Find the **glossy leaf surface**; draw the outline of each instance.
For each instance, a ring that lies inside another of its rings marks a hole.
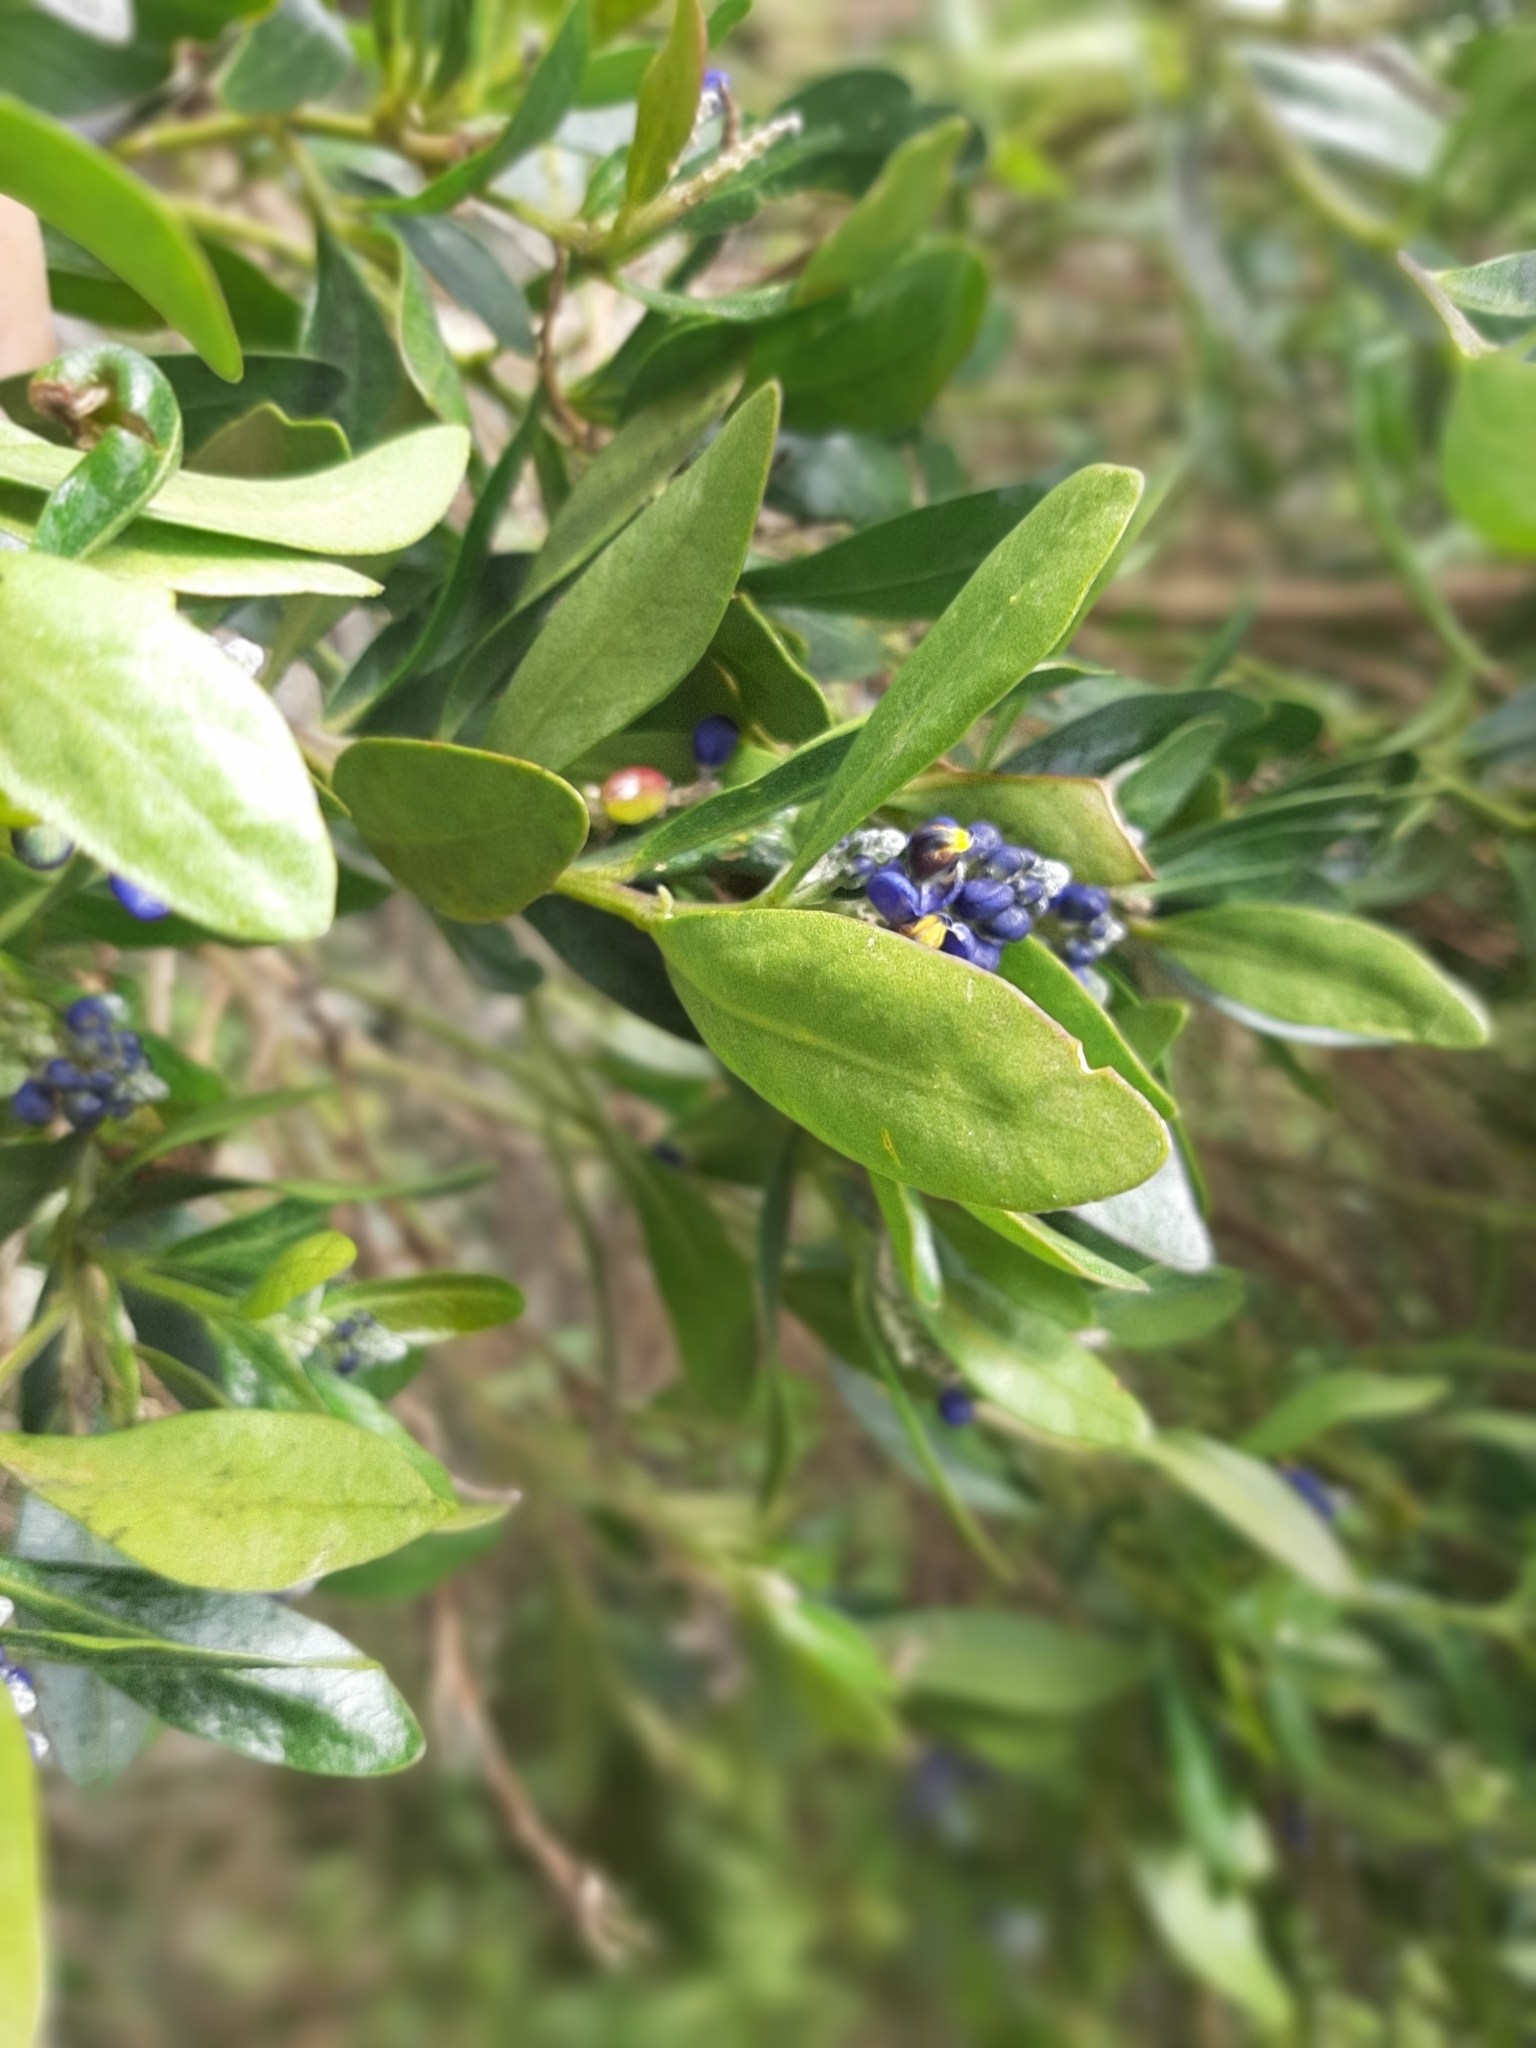
[[[1141,478],[1133,471],[1100,466],[1079,472],[1042,501],[992,553],[899,672],[877,706],[817,813],[794,869],[802,874],[814,859],[959,740],[970,726],[1068,635],[1122,536],[1141,496]]]
[[[91,143],[7,95],[0,95],[0,191],[22,203],[107,265],[192,344],[218,374],[234,382],[242,375],[242,353],[220,288],[206,255],[177,215],[153,189]]]
[[[446,425],[421,429],[392,440],[347,463],[307,475],[277,479],[238,479],[179,472],[155,497],[145,516],[149,520],[323,555],[366,556],[402,550],[431,530],[451,505],[463,476],[470,448],[463,428]],[[0,421],[0,476],[45,492],[52,489],[75,464],[79,457]]]
[[[489,747],[550,768],[560,768],[661,699],[695,665],[713,637],[739,574],[759,509],[777,424],[777,394],[766,389],[742,406],[702,457],[620,534],[557,605],[494,711],[485,738]]]
[[[331,921],[336,885],[334,860],[303,762],[286,722],[266,694],[200,633],[174,614],[162,594],[124,584],[90,567],[33,554],[0,556],[0,641],[7,649],[8,700],[0,721],[0,778],[9,794],[70,834],[93,858],[161,896],[182,914],[221,932],[248,939],[297,940],[317,936]]]
[[[232,1591],[273,1591],[394,1549],[440,1523],[450,1512],[399,1453],[376,1437],[327,1415],[225,1409],[180,1415],[100,1438],[0,1435],[0,1463],[26,1486],[147,1569],[183,1584]]]
[[[1159,921],[1154,937],[1158,948],[1207,987],[1245,1012],[1295,1028],[1294,1036],[1313,1030],[1369,1040],[1468,1049],[1485,1043],[1488,1027],[1477,1000],[1404,936],[1379,925],[1314,908],[1295,905],[1232,903]]]
[[[1091,1198],[1086,1191],[1131,1186],[1155,1170],[1167,1147],[1160,1120],[1117,1075],[1084,1072],[1076,1044],[1036,1007],[997,978],[873,928],[824,913],[752,910],[679,915],[654,927],[680,995],[711,1050],[768,1100],[852,1159],[931,1193],[991,1207],[1039,1210]]]
[[[518,911],[543,894],[581,849],[590,823],[585,803],[571,786],[544,769],[503,755],[433,742],[366,738],[347,749],[337,762],[333,784],[367,842],[386,868],[436,912],[466,923],[489,922]]]
[[[274,1599],[197,1591],[139,1571],[24,1562],[0,1558],[0,1584],[30,1625],[56,1635],[47,1654],[91,1669],[165,1723],[262,1762],[333,1776],[375,1775],[407,1767],[424,1748],[421,1728],[381,1668],[331,1629]]]

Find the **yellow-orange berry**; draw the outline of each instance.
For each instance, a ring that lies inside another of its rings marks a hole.
[[[666,806],[670,793],[670,782],[659,770],[646,766],[634,766],[615,771],[601,786],[601,799],[608,817],[617,824],[630,825],[641,824],[658,815]]]

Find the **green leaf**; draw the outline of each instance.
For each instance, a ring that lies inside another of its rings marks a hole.
[[[910,136],[890,155],[879,177],[834,231],[814,251],[796,283],[794,298],[798,304],[867,282],[902,257],[926,227],[949,189],[956,161],[971,131],[968,119],[957,115]]]
[[[963,737],[974,722],[1071,633],[1141,499],[1142,480],[1137,472],[1100,465],[1079,472],[1051,492],[992,553],[897,674],[861,732],[847,760],[823,800],[787,880],[797,880],[818,856]]]
[[[1214,765],[1229,737],[1229,723],[1220,717],[1194,721],[1168,737],[1118,786],[1117,801],[1126,818],[1141,831],[1153,832],[1176,819]]]
[[[933,619],[945,610],[988,556],[1047,494],[1041,486],[1021,484],[951,499],[886,519],[826,548],[784,562],[752,567],[743,577],[743,586],[758,602],[884,619]]]
[[[673,22],[668,39],[648,68],[640,84],[636,130],[627,161],[625,196],[626,211],[643,205],[663,190],[692,133],[699,108],[707,50],[707,29],[699,0],[675,0]]]
[[[661,1164],[631,1145],[622,1145],[613,1159],[639,1218],[650,1263],[675,1336],[688,1389],[700,1406],[717,1415],[740,1415],[751,1395],[755,1369],[756,1313],[750,1268],[729,1240],[717,1212],[687,1176]]]
[[[1199,1980],[1239,2007],[1265,2032],[1281,2032],[1291,2026],[1293,2011],[1291,1996],[1268,1955],[1252,1904],[1242,1892],[1218,1890],[1198,1855],[1188,1848],[1140,1852],[1132,1864],[1138,1887],[1148,1913],[1172,1956]]]
[[[400,1601],[418,1598],[496,1547],[506,1533],[500,1520],[469,1529],[432,1531],[387,1556],[322,1578],[316,1591],[346,1599],[370,1601]]]
[[[1217,1266],[1195,1273],[1156,1268],[1147,1274],[1148,1291],[1134,1295],[1114,1293],[1100,1297],[1096,1304],[1098,1319],[1121,1346],[1134,1350],[1152,1350],[1197,1339],[1226,1324],[1243,1306],[1247,1287],[1243,1275]]]
[[[1219,1000],[1218,1006],[1255,1029],[1306,1042],[1414,1043],[1450,1049],[1471,1049],[1487,1042],[1487,1022],[1476,999],[1398,931],[1336,913],[1297,905],[1235,902],[1159,921],[1150,931],[1158,950]]]
[[[45,1976],[42,1920],[41,1843],[35,1768],[25,1732],[7,1691],[0,1687],[0,1809],[6,1817],[0,1832],[0,2029],[13,2048],[33,2048],[42,2022]]]
[[[391,217],[389,225],[409,246],[418,261],[459,304],[480,318],[500,345],[528,358],[535,354],[535,343],[527,300],[524,293],[484,241],[459,222],[438,218],[420,219],[399,212]]]
[[[972,1388],[986,1400],[1038,1433],[1079,1445],[1126,1450],[1144,1445],[1152,1435],[1152,1422],[1134,1397],[1101,1361],[1059,1324],[1043,1316],[1014,1312],[1007,1337],[958,1305],[948,1302],[940,1309],[922,1311],[924,1326]]]
[[[334,786],[367,843],[388,870],[433,910],[464,923],[491,922],[528,906],[563,872],[584,845],[590,819],[580,795],[556,775],[522,760],[442,743],[399,739],[364,739],[347,748],[335,765]]]
[[[792,1583],[777,1574],[757,1572],[751,1582],[751,1609],[787,1656],[810,1714],[830,1735],[889,1751],[900,1739],[887,1703],[896,1688],[869,1635],[846,1615],[801,1593]]]
[[[938,813],[955,816],[961,824],[984,818],[998,825],[1011,842],[1032,846],[1071,866],[1077,879],[1112,886],[1147,880],[1151,871],[1136,842],[1131,837],[1108,785],[1096,779],[1048,775],[975,774],[940,770],[897,796],[888,807],[916,820]]]
[[[388,203],[382,210],[413,214],[441,213],[480,191],[506,169],[551,137],[575,99],[586,67],[591,32],[588,0],[576,0],[561,30],[538,65],[518,107],[495,142],[438,177],[412,198]]]
[[[321,101],[340,85],[354,66],[353,51],[342,22],[319,0],[280,0],[278,5],[245,31],[219,81],[219,96],[233,112],[254,116],[286,113],[306,101]]]
[[[75,1172],[85,1141],[78,1134],[55,1140],[35,1138],[13,1139],[0,1144],[0,1241],[24,1227],[48,1195],[67,1184]]]
[[[180,332],[221,376],[237,382],[242,374],[242,354],[220,287],[204,252],[177,215],[154,190],[98,148],[7,95],[0,95],[0,191],[26,206],[88,250],[150,303],[170,327]]]
[[[920,1196],[904,1184],[872,1171],[869,1179],[886,1225],[896,1266],[909,1295],[926,1306],[936,1306],[943,1298],[943,1282],[931,1221]]]
[[[564,964],[610,1000],[673,1036],[696,1042],[700,1036],[672,986],[659,948],[652,937],[619,917],[565,897],[549,894],[529,906],[524,916]]]
[[[1430,274],[1451,302],[1466,312],[1528,323],[1536,321],[1536,252],[1529,251],[1500,256],[1470,267],[1439,270]]]
[[[7,646],[9,711],[0,738],[0,783],[11,797],[65,831],[95,859],[159,895],[184,916],[239,938],[294,941],[318,936],[331,922],[336,866],[305,767],[286,722],[268,697],[204,636],[175,615],[159,593],[123,583],[90,567],[31,553],[0,557],[0,645]]]
[[[1073,1240],[1043,1221],[1040,1217],[967,1205],[967,1212],[989,1229],[1055,1269],[1095,1283],[1099,1286],[1131,1291],[1145,1290],[1146,1281],[1094,1250]]]
[[[656,703],[691,670],[710,644],[740,571],[760,506],[777,425],[778,395],[769,388],[743,405],[700,459],[620,534],[558,603],[491,716],[486,746],[550,768],[560,768]]]
[[[356,1261],[357,1245],[340,1231],[321,1230],[289,1247],[248,1292],[240,1304],[240,1313],[254,1322],[273,1314],[328,1281]]]
[[[184,1584],[231,1591],[274,1591],[393,1550],[443,1521],[449,1511],[397,1450],[361,1429],[327,1415],[240,1409],[183,1414],[110,1435],[91,1437],[28,1436],[0,1432],[0,1464],[34,1492],[147,1569]]]
[[[80,462],[50,494],[38,518],[31,545],[42,552],[83,560],[117,535],[176,471],[182,458],[183,434],[180,413],[168,382],[148,359],[115,343],[75,349],[39,370],[28,387],[38,404],[68,418],[90,419],[92,437]]]
[[[1186,1002],[1163,999],[1149,1002],[1126,1003],[1117,1001],[1114,1018],[1122,1036],[1146,1067],[1154,1067],[1163,1059],[1186,1027],[1192,1010]]]
[[[820,684],[796,661],[780,636],[746,596],[739,593],[732,597],[710,644],[706,661],[715,665],[736,688],[742,719],[775,739],[797,744],[812,740],[828,731],[834,720]]]
[[[902,1690],[909,1695],[957,1701],[1010,1714],[1072,1717],[1093,1710],[1144,1682],[1149,1665],[1145,1651],[1138,1646],[1069,1630],[1031,1615],[1000,1611],[940,1608],[901,1614],[878,1624],[872,1631],[898,1674]]]
[[[1498,1410],[1468,1410],[1449,1417],[1440,1426],[1445,1433],[1473,1442],[1527,1456],[1536,1455],[1536,1417],[1529,1413]]]
[[[1444,1397],[1449,1383],[1435,1378],[1390,1375],[1361,1370],[1324,1373],[1296,1388],[1241,1438],[1241,1448],[1257,1458],[1283,1458],[1343,1423],[1392,1419],[1417,1414],[1437,1404]]]
[[[337,416],[353,447],[366,447],[380,440],[402,389],[402,365],[382,311],[353,259],[323,224],[317,229],[315,298],[308,315],[303,336],[304,353],[336,365],[347,374],[346,394]]]
[[[322,1083],[254,1095],[216,1100],[176,1118],[170,1127],[136,1147],[130,1157],[116,1168],[112,1181],[124,1179],[163,1154],[221,1135],[264,1117],[309,1104],[326,1091],[327,1084]],[[343,1193],[330,1199],[344,1200],[350,1197]]]
[[[1342,1599],[1355,1590],[1356,1582],[1350,1563],[1326,1524],[1279,1475],[1243,1452],[1192,1432],[1163,1433],[1141,1448],[1140,1456],[1261,1550],[1325,1594]]]
[[[191,466],[204,474],[238,477],[280,477],[318,470],[349,459],[349,446],[339,426],[329,419],[293,420],[268,401],[227,424],[205,442]]]
[[[462,480],[469,453],[469,436],[460,426],[440,425],[400,436],[354,460],[308,476],[251,480],[203,476],[183,470],[157,495],[145,517],[128,531],[136,539],[145,520],[325,555],[363,556],[399,552],[431,530],[448,510]],[[80,458],[0,421],[0,476],[42,491],[50,491]]]
[[[611,857],[602,863],[606,871],[626,876],[649,870],[661,870],[684,854],[749,838],[753,828],[767,822],[783,809],[806,801],[822,789],[850,749],[858,728],[849,725],[808,744],[777,767],[739,788],[722,790],[680,810],[650,832],[627,843],[616,843]]]
[[[1183,1272],[1201,1272],[1213,1263],[1214,1253],[1208,1229],[1181,1155],[1175,1145],[1155,1174],[1132,1190],[1073,1208],[1074,1225],[1086,1222],[1090,1230],[1151,1260]]]
[[[1178,1104],[1150,1073],[1120,1034],[1113,1020],[1056,954],[1031,936],[1022,942],[1005,947],[1000,967],[1003,977],[1020,990],[1080,1042],[1089,1069],[1110,1067],[1147,1099],[1159,1115],[1172,1120],[1178,1116]]]
[[[945,1279],[963,1308],[1008,1333],[1016,1309],[1032,1316],[1043,1315],[1067,1328],[1082,1329],[1094,1321],[1090,1293],[1079,1278],[1037,1255],[1037,1250],[994,1230],[976,1213],[945,1204],[936,1211],[935,1221],[942,1235],[941,1258]]]
[[[357,1312],[369,1313],[388,1330],[420,1346],[441,1342],[454,1336],[501,1326],[521,1315],[525,1305],[520,1289],[495,1275],[447,1272],[390,1279],[358,1281],[331,1288],[325,1297],[325,1313],[333,1319]]]
[[[1447,417],[1441,451],[1441,475],[1446,495],[1458,514],[1493,544],[1520,553],[1536,552],[1536,467],[1531,456],[1536,444],[1536,365],[1507,352],[1460,363],[1455,392]]]
[[[361,600],[378,594],[380,585],[368,577],[338,564],[214,534],[195,535],[182,528],[161,525],[151,519],[139,519],[92,557],[91,566],[117,578],[159,586],[185,596],[215,598],[318,593]],[[30,545],[38,508],[30,494],[0,483],[0,530]]]
[[[95,1670],[159,1720],[256,1760],[329,1776],[371,1776],[414,1764],[424,1748],[420,1727],[380,1667],[332,1630],[276,1600],[189,1590],[144,1572],[0,1559],[0,1587],[30,1621],[57,1633],[46,1655]]]
[[[471,422],[469,407],[458,369],[443,337],[429,287],[420,265],[408,249],[400,248],[399,343],[406,371],[419,394],[439,418],[470,428]]]
[[[1220,718],[1230,734],[1249,732],[1263,723],[1264,708],[1227,690],[1176,691],[1136,689],[1050,730],[1008,758],[1000,765],[1008,773],[1058,776],[1099,776],[1154,749],[1194,721]]]
[[[823,912],[745,909],[683,912],[652,927],[686,1008],[712,1050],[765,1098],[845,1155],[928,1193],[994,1208],[1048,1210],[1140,1182],[1167,1154],[1163,1125],[1139,1096],[1112,1072],[1084,1073],[1076,1042],[1018,992],[995,977],[870,926]]]
[[[732,401],[741,383],[741,368],[732,365],[723,374],[673,392],[627,420],[579,478],[552,518],[547,538],[518,594],[517,609],[524,610],[582,566],[660,492],[678,467],[690,457]]]
[[[986,268],[968,244],[934,243],[856,290],[800,308],[751,329],[750,379],[754,384],[777,379],[785,394],[785,423],[806,433],[826,433],[845,426],[881,435],[914,428],[972,346],[984,312],[989,284]]]

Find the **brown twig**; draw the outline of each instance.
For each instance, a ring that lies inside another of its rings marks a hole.
[[[546,1826],[497,1738],[465,1651],[461,1617],[454,1589],[444,1585],[434,1594],[434,1704],[439,1721],[454,1727],[484,1779],[512,1837],[535,1866],[594,1958],[609,1967],[623,1961],[645,1943],[645,1930],[629,1916],[608,1879],[594,1867],[584,1863]]]
[[[571,408],[560,386],[554,348],[554,329],[565,292],[569,260],[568,252],[562,244],[556,243],[547,286],[544,311],[538,338],[538,369],[551,412],[577,447],[591,447],[590,430]]]

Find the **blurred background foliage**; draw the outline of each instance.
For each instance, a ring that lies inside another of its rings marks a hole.
[[[1536,1501],[1533,1301],[1536,858],[1506,822],[1536,763],[1536,583],[1447,513],[1437,455],[1454,362],[1437,315],[1395,259],[1462,266],[1536,242],[1536,22],[1525,9],[1412,0],[1040,5],[1004,0],[759,0],[730,45],[736,96],[761,113],[820,73],[877,62],[981,123],[988,157],[954,203],[989,258],[993,291],[974,352],[918,431],[792,440],[772,486],[782,512],[836,534],[936,498],[1107,459],[1146,467],[1163,506],[1076,652],[1153,683],[1187,678],[1233,622],[1229,680],[1316,710],[1327,750],[1419,744],[1460,803],[1425,807],[1347,900],[1402,921],[1497,1007],[1497,1042],[1483,1055],[1295,1049],[1199,1011],[1173,1057],[1238,1311],[1128,1338],[1135,1385],[1160,1419],[1234,1441],[1323,1371],[1396,1376],[1397,1411],[1327,1430],[1305,1452],[1350,1550],[1399,1598],[1356,1616],[1263,1561],[1181,1496],[1018,1439],[955,1448],[970,1500],[1001,1518],[1037,1615],[1150,1630],[1151,1663],[1032,1697],[1004,1661],[908,1697],[909,1739],[816,1687],[770,1624],[745,1626],[721,1594],[745,1556],[761,1451],[737,1432],[604,1398],[608,1347],[631,1395],[667,1377],[671,1348],[633,1218],[604,1159],[546,1151],[539,1094],[480,1046],[582,1049],[588,1084],[639,1140],[681,1144],[747,1243],[741,1120],[708,1061],[554,976],[524,1011],[478,986],[405,902],[341,924],[310,962],[212,951],[145,970],[151,1018],[254,1088],[339,1071],[347,1086],[251,1165],[310,1176],[494,1160],[494,1181],[451,1202],[345,1222],[379,1264],[404,1252],[509,1271],[530,1297],[521,1325],[447,1349],[408,1398],[412,1426],[487,1483],[524,1489],[504,1540],[457,1581],[452,1604],[315,1603],[388,1667],[433,1729],[429,1762],[397,1782],[322,1784],[163,1738],[108,1795],[50,1782],[60,2042],[75,2048],[691,2047],[1076,2048],[1294,2038],[1326,2048],[1441,2048],[1536,2041],[1536,1815],[1530,1555]],[[852,1375],[827,1363],[814,1253],[831,1217],[802,1213],[785,1342],[802,1457],[777,1529],[780,1569],[865,1618],[985,1599],[988,1584]],[[95,75],[46,16],[0,8],[43,104],[110,126],[127,63],[155,94],[194,0],[140,0],[140,42]],[[190,209],[251,210],[284,262],[279,188],[218,153],[155,166]],[[885,670],[900,631],[805,613],[816,672],[850,687]],[[744,280],[764,276],[838,200],[800,193],[765,211],[731,246]],[[490,106],[523,20],[507,8],[432,117]],[[488,1790],[471,1767],[472,1662],[521,1781]],[[623,1903],[611,1967],[578,1940],[585,1869],[605,1872]],[[56,248],[59,307],[88,317],[101,280]],[[574,294],[571,349],[610,316]],[[611,0],[609,29],[653,28],[647,8]],[[607,1321],[591,1313],[592,1258],[606,1271]]]

